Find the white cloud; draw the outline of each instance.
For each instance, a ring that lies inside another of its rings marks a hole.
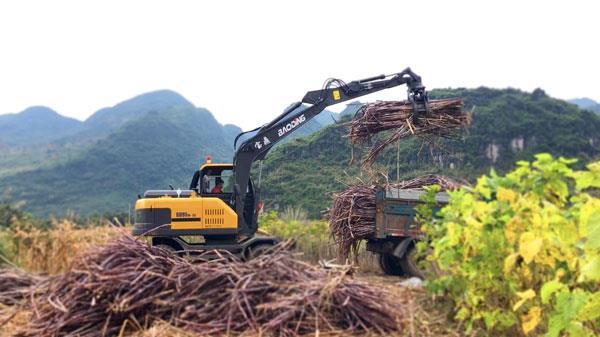
[[[320,88],[326,77],[338,77],[347,81],[383,73],[398,72],[408,65],[421,75],[428,88],[468,86],[515,87],[530,91],[539,86],[554,97],[567,98],[586,96],[600,100],[597,81],[600,76],[598,34],[600,27],[597,17],[599,6],[590,1],[505,1],[324,1],[278,2],[246,1],[8,1],[0,3],[0,113],[17,112],[31,105],[48,105],[63,114],[83,119],[98,109],[147,91],[166,88],[178,91],[197,105],[210,109],[221,122],[234,123],[249,129],[268,121],[280,113],[290,102],[301,99],[306,91]],[[405,89],[397,89],[368,99],[404,97]]]

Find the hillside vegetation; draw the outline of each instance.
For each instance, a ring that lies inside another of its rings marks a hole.
[[[39,106],[28,108],[21,112],[16,114],[12,114],[0,115],[0,152],[10,148],[21,147],[47,143],[75,133],[81,127],[82,123],[78,120],[62,116],[50,108]]]
[[[70,210],[86,215],[110,212],[126,212],[132,207],[137,195],[148,189],[166,188],[170,185],[186,188],[193,172],[208,153],[218,161],[230,162],[233,154],[233,139],[241,131],[236,125],[220,125],[206,109],[197,108],[177,93],[164,90],[144,94],[97,112],[63,137],[38,145],[0,149],[0,192],[9,191],[8,202],[25,201],[24,209],[38,216],[61,215]],[[428,173],[439,173],[469,179],[487,171],[492,167],[501,172],[508,170],[516,160],[531,158],[534,153],[545,152],[579,158],[582,164],[600,155],[598,133],[600,116],[569,103],[551,98],[539,89],[531,94],[512,89],[500,90],[480,88],[432,90],[431,98],[463,97],[467,111],[473,111],[473,124],[463,140],[444,142],[433,152],[416,141],[401,142],[399,149],[391,145],[375,165],[391,180]],[[331,193],[358,179],[372,180],[355,165],[349,165],[352,150],[345,137],[346,129],[342,126],[357,109],[358,105],[352,104],[339,114],[326,112],[294,133],[298,138],[281,144],[267,157],[262,176],[262,192],[267,208],[284,210],[286,206],[305,208],[312,219],[330,205]],[[355,148],[355,163],[360,162],[361,150]]]
[[[166,111],[174,107],[182,106],[193,108],[192,104],[179,94],[169,90],[160,90],[139,95],[110,107],[100,109],[83,122],[63,116],[46,107],[32,107],[16,114],[0,115],[0,177],[34,169],[54,166],[71,160],[94,145],[98,141],[109,136],[127,123],[143,117],[148,113]]]
[[[530,160],[535,153],[543,152],[578,158],[582,164],[600,155],[600,140],[598,132],[600,128],[600,117],[592,112],[579,109],[574,105],[549,97],[539,89],[530,94],[514,89],[499,90],[484,88],[471,89],[448,89],[432,90],[430,98],[463,97],[466,110],[473,112],[473,124],[461,140],[442,142],[437,150],[431,151],[417,140],[402,142],[399,148],[392,146],[381,155],[376,166],[392,180],[412,177],[426,173],[439,173],[469,180],[493,168],[502,173],[511,168],[517,160]],[[345,136],[347,131],[342,122],[337,125],[329,127],[305,139],[298,139],[275,150],[266,161],[263,173],[262,195],[269,206],[280,209],[290,205],[305,208],[311,217],[318,217],[321,211],[330,205],[332,192],[342,189],[345,183],[352,183],[357,177],[367,180],[371,178],[360,172],[357,165],[350,165],[352,149]],[[354,149],[355,163],[360,162],[361,150]]]
[[[206,154],[212,154],[217,161],[229,161],[232,155],[231,138],[207,110],[194,108],[179,107],[162,113],[152,112],[134,122],[129,123],[107,138],[99,141],[92,147],[77,158],[50,168],[45,168],[16,174],[0,180],[0,188],[11,188],[11,198],[26,201],[25,208],[35,214],[63,214],[69,209],[83,214],[111,212],[115,211],[128,212],[128,206],[134,203],[137,194],[152,188],[168,188],[169,183],[186,189],[193,172]]]

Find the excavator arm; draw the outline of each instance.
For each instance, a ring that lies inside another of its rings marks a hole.
[[[252,163],[257,160],[262,160],[273,146],[288,136],[304,124],[322,112],[328,106],[340,103],[383,90],[406,84],[408,88],[408,100],[412,102],[415,115],[424,114],[428,112],[427,99],[427,94],[419,76],[414,73],[409,67],[401,72],[390,75],[381,75],[347,83],[337,79],[329,79],[321,90],[308,91],[301,101],[293,104],[271,122],[251,131],[257,132],[237,147],[237,140],[245,133],[239,134],[235,141],[236,151],[233,159],[235,180],[234,191],[234,198],[235,210],[238,215],[238,229],[241,234],[252,235],[256,230],[256,224],[247,223],[243,215],[247,187]],[[304,109],[297,109],[304,104],[309,105]]]

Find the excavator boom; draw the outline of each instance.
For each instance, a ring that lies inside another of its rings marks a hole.
[[[325,84],[323,89],[307,92],[301,101],[293,104],[274,120],[253,131],[257,131],[253,136],[243,142],[236,150],[233,161],[235,182],[234,189],[234,196],[235,210],[238,215],[238,230],[241,234],[250,235],[254,234],[257,229],[256,224],[247,223],[242,215],[244,210],[245,197],[250,174],[250,170],[253,162],[264,158],[273,146],[294,132],[299,127],[318,115],[328,106],[359,98],[366,95],[405,84],[408,86],[408,99],[413,102],[415,114],[426,113],[428,109],[427,104],[427,94],[419,76],[413,72],[409,67],[401,72],[390,75],[381,75],[346,83],[338,79],[329,79]],[[309,106],[304,109],[297,109],[304,104]],[[236,143],[239,138],[242,134],[236,138]]]

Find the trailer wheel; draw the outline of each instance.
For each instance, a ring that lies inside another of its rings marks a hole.
[[[438,271],[435,264],[418,257],[416,245],[412,244],[408,247],[407,252],[406,252],[400,262],[403,269],[409,276],[413,277],[417,277],[423,280],[439,275]]]
[[[405,275],[401,265],[401,260],[391,254],[383,253],[379,253],[379,264],[382,271],[387,275],[400,276]]]

